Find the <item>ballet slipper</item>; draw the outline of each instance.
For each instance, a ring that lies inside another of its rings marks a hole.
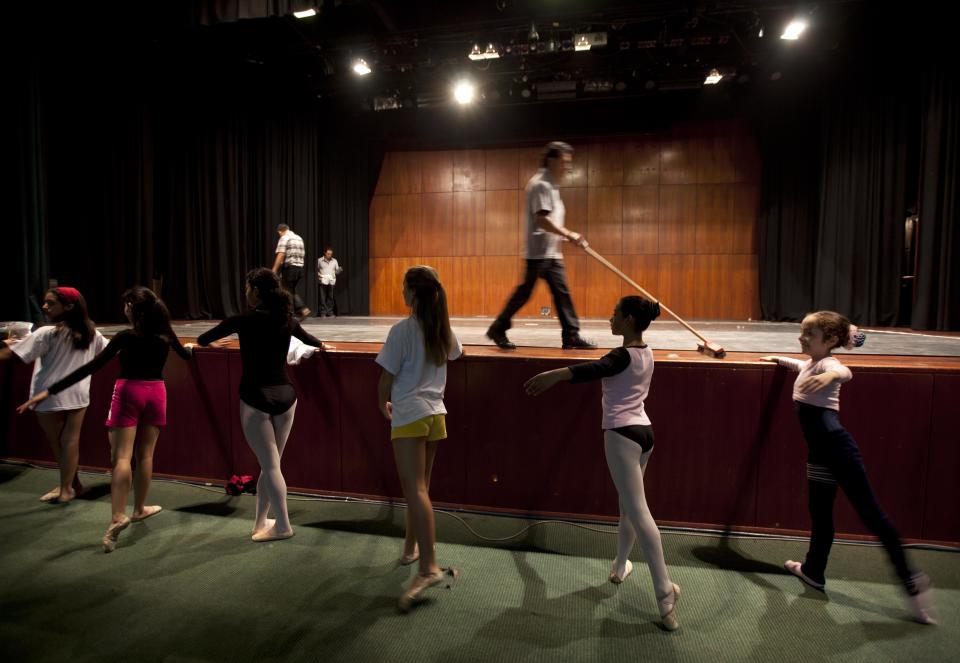
[[[657,599],[658,607],[660,614],[660,623],[663,628],[668,631],[676,631],[680,626],[675,615],[675,608],[680,596],[680,587],[674,583],[671,583],[672,591],[666,595]]]
[[[130,525],[131,519],[124,515],[121,520],[113,522],[109,525],[104,535],[102,542],[103,548],[105,553],[113,552],[116,548],[118,542],[119,534]]]
[[[134,513],[130,519],[134,522],[140,522],[162,511],[162,506],[156,505],[154,506],[145,506],[140,514]]]
[[[929,578],[924,574],[918,574],[911,578],[916,593],[907,595],[907,606],[915,621],[921,624],[930,625],[937,625],[939,621],[937,613],[933,606],[932,592]]]
[[[255,542],[265,542],[288,539],[294,537],[294,532],[292,529],[286,532],[278,532],[275,524],[269,528],[261,530],[253,534],[251,538]]]
[[[631,560],[626,560],[625,570],[622,576],[618,575],[616,572],[616,561],[611,569],[609,576],[609,582],[616,584],[622,584],[632,572],[633,566]]]
[[[435,572],[427,574],[417,574],[412,581],[410,586],[401,596],[398,604],[399,608],[402,612],[407,612],[415,605],[423,601],[426,590],[442,582],[449,576],[450,580],[447,586],[449,588],[453,586],[459,578],[460,572],[456,567],[450,567],[446,569],[440,569]]]
[[[272,528],[275,526],[275,519],[266,519],[264,525],[258,528],[255,524],[251,531],[251,536],[258,532]]]
[[[802,570],[802,564],[799,562],[791,560],[787,560],[784,564],[784,568],[803,582],[811,587],[820,591],[825,591],[825,584],[817,581],[807,576]]]
[[[39,501],[47,503],[54,502],[58,500],[60,493],[60,487],[58,486],[39,497]]]
[[[411,564],[418,560],[420,556],[418,546],[415,542],[413,553],[407,554],[402,552],[398,560],[400,565],[406,566]]]

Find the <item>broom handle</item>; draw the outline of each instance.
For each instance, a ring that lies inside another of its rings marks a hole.
[[[707,339],[675,313],[642,287],[630,278],[615,266],[589,246],[583,246],[584,251],[590,255],[629,284],[639,291],[652,301],[659,304],[660,308],[671,316],[684,327],[698,338],[705,344],[710,343]]]

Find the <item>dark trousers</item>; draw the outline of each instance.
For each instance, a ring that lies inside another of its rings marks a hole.
[[[492,327],[498,331],[504,332],[511,328],[511,319],[522,306],[528,301],[539,277],[546,280],[550,289],[561,326],[563,340],[572,340],[579,336],[579,322],[574,309],[566,279],[563,261],[555,259],[528,259],[523,282],[517,287],[504,308],[497,318]]]
[[[823,582],[825,570],[834,538],[833,507],[838,487],[843,490],[857,514],[870,531],[880,539],[899,577],[910,592],[913,572],[908,567],[899,535],[879,505],[868,480],[860,451],[853,437],[840,425],[838,411],[795,401],[795,407],[808,447],[808,469],[809,509],[811,517],[811,539],[806,559],[802,567],[805,574],[818,582]]]
[[[319,284],[320,316],[335,315],[335,309],[334,284],[323,284]]]
[[[303,275],[303,268],[298,266],[284,265],[281,269],[280,275],[282,286],[293,296],[294,302],[294,312],[298,314],[302,311],[304,307],[303,302],[297,293],[297,286]]]

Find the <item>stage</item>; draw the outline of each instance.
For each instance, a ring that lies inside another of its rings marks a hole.
[[[648,405],[657,441],[646,491],[651,507],[661,525],[801,534],[807,529],[805,447],[791,403],[792,373],[757,358],[766,354],[797,354],[798,324],[733,322],[694,323],[709,338],[727,348],[727,356],[720,360],[697,353],[695,338],[672,321],[656,321],[644,337],[653,348],[657,364]],[[446,398],[449,437],[439,451],[431,492],[438,504],[461,510],[609,521],[617,515],[617,498],[602,455],[599,384],[561,385],[537,399],[524,394],[521,384],[537,372],[600,356],[618,343],[604,320],[584,320],[582,333],[602,347],[589,351],[561,351],[559,326],[555,320],[517,319],[509,336],[521,347],[504,352],[483,337],[491,318],[455,318],[452,325],[465,347],[465,356],[449,365]],[[906,540],[960,543],[959,424],[954,412],[960,399],[960,336],[868,329],[865,348],[838,354],[854,371],[854,380],[843,387],[841,418],[860,444],[875,492]],[[299,395],[296,420],[282,465],[290,489],[324,494],[393,499],[401,495],[389,441],[389,425],[377,410],[376,387],[380,369],[373,360],[395,317],[307,319],[306,328],[333,347],[289,369]],[[242,367],[236,348],[198,349],[191,363],[172,355],[167,362],[168,424],[158,443],[154,466],[158,474],[221,484],[233,474],[257,474],[257,465],[240,431],[237,392]],[[7,361],[0,368],[5,436],[0,457],[48,463],[52,458],[34,417],[13,415],[13,405],[27,398],[32,367]],[[93,378],[90,406],[81,437],[81,465],[91,468],[110,467],[103,421],[118,368],[115,361]],[[842,498],[836,520],[837,532],[847,537],[866,534],[858,519]],[[216,322],[180,321],[175,328],[182,341],[191,340]]]
[[[691,324],[708,338],[720,344],[730,353],[788,354],[798,352],[799,324],[749,321],[719,321],[689,320]],[[920,333],[891,328],[864,328],[868,340],[864,347],[837,353],[845,358],[867,356],[960,357],[960,333]],[[330,318],[309,317],[301,323],[307,331],[326,342],[356,344],[381,344],[386,337],[390,327],[402,318],[395,316],[342,316]],[[560,327],[556,319],[515,318],[509,337],[517,346],[532,351],[561,348]],[[655,320],[643,336],[653,350],[664,351],[696,350],[696,338],[674,321],[667,319]],[[484,334],[493,318],[479,317],[451,317],[451,326],[463,345],[488,348],[500,352]],[[622,339],[611,335],[607,320],[581,319],[581,334],[595,343],[599,349],[617,347]],[[194,338],[216,325],[218,321],[176,321],[173,328],[181,338]],[[101,331],[108,335],[120,330],[122,326],[101,325]]]

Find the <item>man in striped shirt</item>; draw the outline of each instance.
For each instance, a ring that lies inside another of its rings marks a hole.
[[[310,315],[310,309],[305,307],[296,290],[298,284],[303,274],[305,250],[302,238],[290,229],[287,224],[281,223],[277,228],[279,239],[275,253],[275,260],[272,268],[273,272],[279,274],[283,286],[291,293],[294,299],[294,313],[298,319],[302,320]]]

